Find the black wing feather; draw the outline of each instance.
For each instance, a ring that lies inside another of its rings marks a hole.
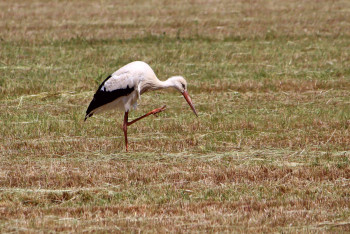
[[[101,90],[102,87],[109,78],[111,78],[111,74],[103,81],[94,95],[93,99],[90,103],[86,112],[85,120],[93,115],[92,111],[97,108],[106,104],[112,102],[118,98],[123,96],[127,96],[128,95],[134,91],[134,87],[131,87],[127,86],[127,87],[123,89],[119,89],[111,91],[105,91]]]

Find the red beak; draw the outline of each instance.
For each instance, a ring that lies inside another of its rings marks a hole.
[[[182,93],[184,97],[190,106],[193,111],[198,118],[197,110],[196,112],[196,110],[189,95],[188,95],[187,91],[185,91]]]

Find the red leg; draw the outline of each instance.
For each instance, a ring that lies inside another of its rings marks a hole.
[[[128,146],[127,131],[127,127],[132,124],[150,115],[159,113],[160,112],[166,109],[166,106],[163,106],[163,107],[155,109],[140,117],[130,122],[128,122],[128,112],[125,112],[124,118],[123,129],[125,138],[126,152],[128,152]]]
[[[128,112],[125,112],[124,119],[123,129],[125,138],[126,152],[128,152],[128,143],[127,134],[128,118]]]
[[[155,109],[140,117],[132,121],[127,123],[127,127],[128,126],[148,116],[154,114],[156,114],[165,110],[166,109],[166,105],[160,108]]]

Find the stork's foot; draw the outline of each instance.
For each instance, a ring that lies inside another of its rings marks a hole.
[[[151,112],[151,114],[158,116],[157,115],[157,114],[165,110],[166,109],[166,105],[162,106],[164,107],[158,108],[156,109]]]

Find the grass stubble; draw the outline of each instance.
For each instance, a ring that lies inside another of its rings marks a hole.
[[[110,1],[1,1],[0,24],[0,132],[0,230],[4,232],[69,231],[200,231],[289,232],[350,231],[350,168],[349,163],[350,79],[349,32],[350,4],[346,1],[219,1],[161,1],[118,3],[118,7]],[[185,75],[189,83],[189,91],[200,114],[200,118],[195,118],[181,96],[174,92],[162,91],[143,95],[139,108],[131,116],[136,117],[153,108],[166,104],[169,108],[157,118],[149,118],[129,128],[130,153],[125,153],[121,128],[122,114],[117,112],[101,115],[83,122],[84,111],[99,83],[118,67],[135,60],[145,60],[154,68],[160,80],[175,74]]]

